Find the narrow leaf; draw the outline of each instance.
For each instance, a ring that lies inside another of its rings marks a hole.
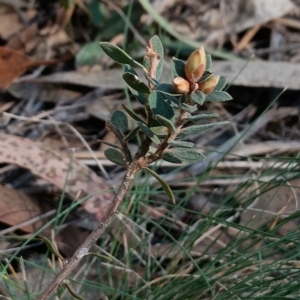
[[[175,205],[175,198],[173,193],[169,185],[154,171],[148,168],[145,168],[145,170],[146,170],[161,184],[164,190],[171,200],[174,205]]]
[[[119,165],[124,166],[126,165],[126,160],[121,152],[115,149],[111,148],[104,150],[104,154],[106,158],[114,163]]]
[[[227,81],[225,76],[220,76],[219,80],[214,90],[217,91],[221,91],[225,88]]]
[[[162,159],[171,163],[180,164],[184,163],[183,162],[182,160],[167,152],[165,152],[162,157]]]
[[[131,73],[124,73],[123,76],[123,78],[125,81],[130,87],[138,92],[146,94],[150,94],[151,92],[151,91],[147,85],[139,79],[139,77]]]
[[[166,128],[167,127],[162,126],[158,126],[152,127],[151,125],[151,129],[154,133],[154,134],[160,138],[165,138],[167,136],[168,132]]]
[[[110,143],[100,139],[97,140],[97,141],[106,145],[113,147],[117,149],[120,149],[121,151],[121,147],[117,145]]]
[[[181,60],[176,58],[177,57],[173,57],[172,60],[172,64],[171,66],[173,77],[177,77],[178,76],[183,78],[186,79],[185,70],[185,62]]]
[[[124,137],[124,141],[128,141],[134,138],[135,138],[135,137],[139,131],[140,129],[140,127],[137,127],[131,131]]]
[[[210,71],[205,71],[204,75],[202,76],[198,82],[199,83],[201,83],[207,80],[213,76],[214,76],[214,73],[208,72]]]
[[[161,41],[157,35],[155,35],[149,40],[149,44],[154,53],[156,53],[157,58],[158,62],[156,69],[155,79],[158,80],[160,79],[162,72],[163,68],[164,54],[164,49],[162,44]]]
[[[57,257],[63,261],[64,259],[62,255],[60,254],[56,248],[48,238],[42,236],[42,237],[38,238],[41,240],[45,243],[49,251],[55,255]]]
[[[211,67],[212,63],[212,59],[210,54],[207,54],[206,57],[206,71],[209,71]]]
[[[111,121],[112,125],[116,127],[117,129],[123,133],[127,131],[128,129],[128,120],[126,115],[123,111],[119,110],[115,110],[112,115],[111,117]]]
[[[174,110],[171,105],[164,100],[163,96],[159,93],[155,91],[152,91],[148,99],[150,107],[154,115],[160,115],[166,118],[171,120],[174,116],[175,115]]]
[[[105,53],[112,59],[116,62],[120,64],[122,64],[135,65],[143,68],[143,66],[131,57],[124,51],[120,48],[108,42],[99,42],[100,46]]]
[[[195,103],[201,105],[205,102],[206,96],[204,93],[199,90],[197,90],[190,93],[190,99]]]
[[[205,160],[205,156],[203,154],[190,149],[182,148],[171,148],[173,149],[169,149],[164,153],[163,158],[165,161],[165,154],[169,155],[167,157],[167,158],[171,157],[176,158],[183,162],[192,162],[203,161]]]
[[[197,105],[189,105],[185,103],[183,103],[180,105],[181,109],[184,109],[182,110],[186,111],[190,113],[194,113],[193,112],[197,111]]]
[[[143,123],[142,122],[138,122],[138,124],[143,132],[156,144],[158,145],[162,143],[161,142],[157,136],[156,136],[152,130]]]
[[[209,114],[202,114],[191,116],[191,115],[186,118],[188,120],[194,122],[198,122],[198,121],[206,119],[211,118],[219,117],[219,114],[217,113],[213,113]]]
[[[129,115],[135,120],[141,122],[145,123],[144,122],[144,121],[131,110],[128,108],[123,104],[122,105],[124,109],[128,114]]]
[[[160,115],[155,115],[155,119],[162,125],[173,131],[177,130],[176,129],[174,123],[170,120]]]
[[[69,285],[69,284],[65,282],[64,284],[67,288],[71,295],[77,299],[81,300],[85,300]]]
[[[124,67],[124,73],[130,73],[134,75],[138,76],[138,74],[136,72],[130,65],[126,64]]]
[[[174,142],[170,142],[169,145],[175,147],[190,148],[192,148],[195,144],[190,142],[182,141],[172,141]]]
[[[206,101],[215,102],[221,102],[225,101],[232,100],[232,99],[231,95],[224,91],[213,91],[213,92],[207,95],[206,97]]]
[[[227,121],[223,121],[221,122],[213,123],[209,124],[199,125],[193,125],[185,128],[180,131],[183,133],[190,134],[194,134],[198,133],[211,129],[211,128],[224,126],[230,123]]]
[[[113,260],[109,257],[108,256],[93,252],[88,252],[88,255],[91,255],[101,259],[103,259],[107,261],[112,262]]]

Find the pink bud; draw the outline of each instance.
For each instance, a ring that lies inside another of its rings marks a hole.
[[[200,49],[194,51],[188,58],[185,67],[185,73],[188,80],[195,83],[201,78],[205,70],[206,64],[206,56],[205,51],[203,47],[198,48]]]
[[[209,78],[204,82],[197,84],[199,85],[198,89],[202,91],[206,94],[208,94],[212,92],[215,88],[220,78],[220,76],[215,75]]]
[[[190,86],[188,81],[181,77],[178,77],[174,78],[172,83],[174,88],[174,89],[177,93],[184,94],[188,93],[190,90]]]

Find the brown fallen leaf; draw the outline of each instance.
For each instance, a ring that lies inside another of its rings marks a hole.
[[[11,226],[14,226],[38,216],[43,213],[43,211],[40,204],[35,200],[23,193],[14,189],[4,186],[0,186],[0,222],[4,223]],[[43,221],[38,221],[34,223],[19,228],[24,231],[30,233],[34,232],[38,229],[43,225]]]
[[[31,68],[36,67],[42,65],[53,65],[58,63],[58,60],[34,60],[22,53],[18,51],[11,49],[7,47],[0,47],[0,89],[5,89],[9,87],[13,81],[23,74]]]
[[[79,161],[63,152],[47,147],[41,143],[37,143],[25,138],[0,133],[0,163],[12,163],[24,168],[29,169],[32,173],[45,179],[63,190],[75,199],[79,193],[81,198],[91,195],[83,205],[84,210],[93,215],[97,221],[103,217],[110,205],[114,196],[107,184],[90,169]]]

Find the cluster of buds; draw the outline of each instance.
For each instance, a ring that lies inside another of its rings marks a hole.
[[[194,91],[199,90],[206,94],[212,92],[216,86],[218,82],[220,77],[215,75],[210,76],[203,80],[200,78],[205,74],[206,64],[206,56],[204,48],[200,46],[200,49],[194,51],[188,58],[185,67],[185,78],[177,77],[173,79],[173,84],[174,90],[178,93],[183,94],[187,94]]]

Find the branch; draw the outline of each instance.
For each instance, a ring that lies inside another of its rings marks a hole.
[[[130,163],[128,166],[119,189],[115,197],[111,206],[106,214],[96,228],[91,233],[83,243],[76,251],[72,257],[64,264],[63,268],[60,272],[56,277],[48,286],[36,300],[45,300],[55,292],[64,282],[66,278],[76,267],[79,264],[83,257],[87,255],[91,246],[95,244],[98,239],[103,235],[111,221],[114,216],[118,213],[118,209],[122,202],[125,198],[128,191],[134,179],[135,175],[143,166],[145,160],[140,160]]]

